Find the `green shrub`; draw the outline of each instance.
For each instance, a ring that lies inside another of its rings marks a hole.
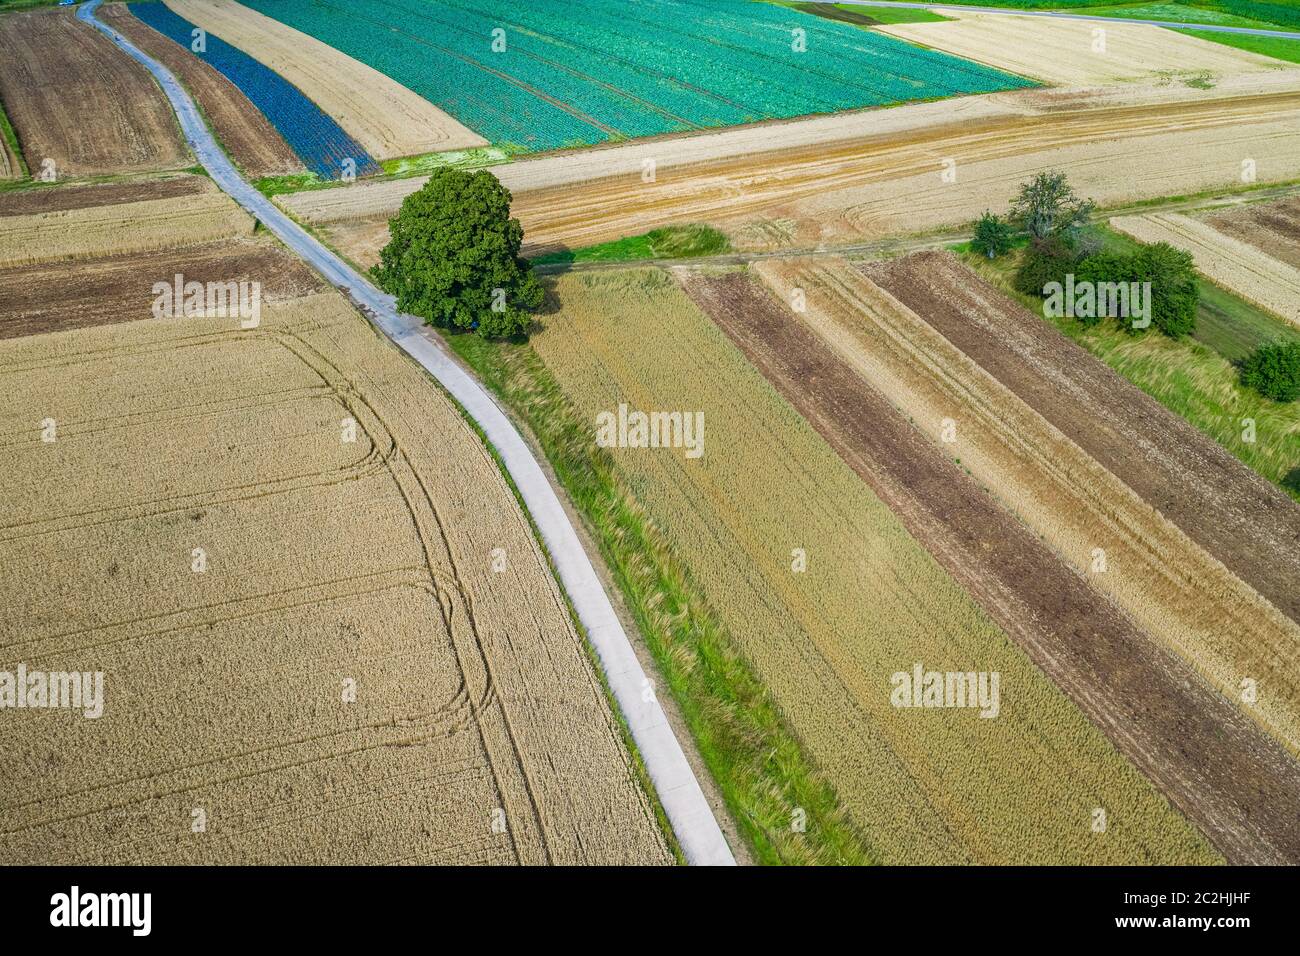
[[[1011,247],[1013,239],[1013,229],[1009,224],[993,213],[987,211],[978,219],[971,244],[971,248],[978,253],[992,259],[1008,251]]]
[[[1279,402],[1290,402],[1300,398],[1300,343],[1276,343],[1260,347],[1242,363],[1240,374],[1241,383],[1267,397]]]
[[[1152,324],[1165,334],[1175,339],[1191,334],[1195,328],[1198,299],[1198,277],[1191,254],[1163,242],[1143,246],[1134,256],[1133,281],[1149,281],[1151,285]]]
[[[1016,274],[1014,282],[1016,289],[1023,293],[1042,297],[1045,286],[1052,282],[1064,282],[1066,274],[1073,270],[1077,262],[1077,254],[1064,240],[1055,237],[1044,239],[1033,239],[1027,248],[1022,262]]]

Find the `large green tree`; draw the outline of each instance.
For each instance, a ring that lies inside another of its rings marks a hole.
[[[1043,171],[1022,185],[1010,208],[1010,219],[1012,223],[1026,231],[1032,239],[1043,240],[1058,238],[1072,245],[1078,229],[1086,224],[1094,208],[1093,201],[1080,199],[1069,184],[1064,173],[1057,171]]]
[[[524,232],[518,220],[509,216],[511,193],[485,169],[474,172],[446,168],[435,171],[421,189],[407,197],[390,224],[390,241],[381,252],[379,265],[371,271],[381,288],[395,295],[400,310],[422,317],[435,326],[474,331],[487,338],[509,337],[525,333],[531,322],[531,313],[543,302],[544,292],[529,264],[518,256]]]

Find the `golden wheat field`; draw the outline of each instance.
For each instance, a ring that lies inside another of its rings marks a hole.
[[[382,73],[316,39],[231,0],[166,0],[167,6],[192,23],[231,44],[273,70],[300,89],[374,157],[382,159],[487,145],[486,140],[434,105]]]
[[[0,670],[102,672],[102,717],[88,718],[68,710],[12,710],[0,727],[0,863],[393,863],[397,862],[664,863],[673,860],[586,651],[529,526],[492,458],[443,393],[332,291],[264,308],[260,327],[242,330],[235,319],[152,320],[0,342],[0,444],[7,478],[0,486]]]
[[[1268,252],[1221,231],[1209,222],[1174,213],[1156,213],[1137,216],[1114,217],[1110,221],[1111,226],[1140,241],[1149,243],[1166,242],[1191,253],[1197,269],[1210,280],[1252,303],[1296,325],[1300,325],[1300,269],[1272,256]]]
[[[949,21],[887,25],[880,28],[883,32],[1008,71],[1052,83],[1090,85],[1134,81],[1155,75],[1186,76],[1203,72],[1215,77],[1285,68],[1284,62],[1153,26],[1079,19],[1022,17],[961,11],[946,11]]]
[[[560,276],[552,289],[559,308],[532,339],[535,348],[594,432],[598,413],[618,410],[704,412],[703,455],[688,459],[683,449],[614,448],[617,466],[772,694],[809,756],[835,787],[848,816],[874,855],[886,863],[1027,862],[1207,862],[1217,857],[1204,840],[1002,633],[801,417],[779,396],[667,274],[645,269]],[[982,719],[976,712],[898,709],[890,703],[891,678],[919,662],[927,669],[1000,672],[1002,704],[997,719]],[[1116,825],[1101,841],[1089,830],[1089,814],[1095,806],[1111,807]]]
[[[175,248],[253,234],[255,220],[225,195],[213,189],[196,194],[0,217],[0,267],[19,266],[97,256]]]
[[[1293,751],[1300,749],[1300,628],[1036,412],[944,338],[923,319],[842,259],[765,260],[754,268],[785,302],[796,288],[802,290],[807,310],[789,315],[802,319],[935,442],[947,441],[952,456],[1096,588],[1112,597],[1143,629],[1180,654],[1232,700],[1239,702],[1242,679],[1250,678],[1271,689],[1264,699],[1241,708]]]

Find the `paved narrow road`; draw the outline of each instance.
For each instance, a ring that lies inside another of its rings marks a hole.
[[[173,75],[94,15],[101,0],[92,0],[80,6],[76,16],[100,31],[152,73],[173,105],[182,129],[197,158],[220,187],[336,287],[348,295],[390,339],[428,370],[477,424],[500,457],[534,521],[551,556],[559,578],[587,632],[687,861],[694,865],[734,865],[734,858],[658,701],[644,692],[646,676],[584,549],[557,496],[525,442],[486,390],[452,358],[418,318],[397,312],[394,297],[385,294],[313,238],[242,178],[212,137],[192,100]]]
[[[1051,11],[938,3],[912,2],[901,2],[897,0],[834,0],[851,5],[930,10],[934,9],[1020,16],[1032,16],[1097,21],[1101,23],[1123,23],[1212,32],[1293,39],[1300,39],[1300,33],[1277,30],[1149,19],[1100,16],[1071,11]]]

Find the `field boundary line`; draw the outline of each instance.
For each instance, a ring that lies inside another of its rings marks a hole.
[[[643,687],[651,687],[612,605],[554,489],[509,418],[478,381],[458,363],[419,318],[398,312],[394,297],[383,293],[321,244],[240,176],[213,138],[192,100],[170,71],[144,53],[94,15],[102,0],[91,0],[78,8],[77,17],[100,31],[151,72],[171,102],[190,148],[218,185],[348,298],[392,341],[427,370],[480,429],[499,456],[538,529],[560,581],[586,631],[687,861],[695,865],[735,865],[734,857],[658,700],[643,700]]]

